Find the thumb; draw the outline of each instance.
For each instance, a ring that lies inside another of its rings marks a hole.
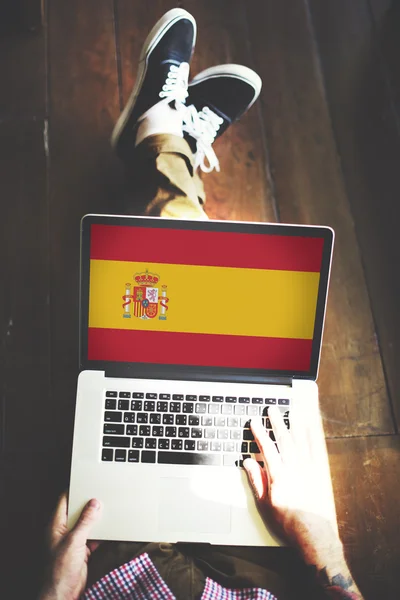
[[[256,498],[259,501],[266,497],[267,489],[267,483],[266,476],[263,470],[259,464],[254,459],[248,458],[243,463],[243,467],[245,468],[251,487]]]
[[[96,523],[100,516],[101,503],[96,499],[91,499],[84,508],[76,524],[71,532],[71,536],[74,545],[79,546],[87,545],[85,544],[90,537],[90,533],[93,526]]]
[[[51,523],[49,529],[49,544],[51,549],[55,548],[67,533],[67,495],[65,491],[59,499],[57,506],[53,515]]]

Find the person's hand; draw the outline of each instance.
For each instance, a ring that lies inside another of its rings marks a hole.
[[[339,537],[333,493],[325,441],[317,403],[307,405],[303,411],[300,401],[291,412],[291,432],[288,431],[278,408],[272,406],[268,411],[279,451],[267,433],[260,419],[252,419],[251,426],[255,440],[261,452],[261,460],[265,463],[263,468],[253,459],[245,459],[244,464],[261,512],[268,523],[276,526],[280,534],[298,549],[306,564],[310,565],[318,585],[324,589],[327,597],[334,599],[363,599],[352,577],[345,560],[343,546]]]
[[[257,444],[261,452],[261,459],[264,463],[264,469],[254,459],[245,459],[244,464],[261,512],[267,523],[289,542],[296,547],[311,560],[309,554],[312,549],[321,551],[325,548],[331,552],[333,548],[341,553],[342,548],[338,533],[334,501],[325,442],[319,415],[317,410],[301,410],[300,403],[291,410],[291,432],[287,430],[279,409],[273,406],[269,408],[269,416],[279,450],[266,431],[260,418],[251,420],[251,427]]]
[[[98,500],[93,499],[85,506],[77,523],[70,532],[67,528],[67,498],[65,492],[60,499],[52,520],[49,533],[49,545],[51,560],[48,577],[39,600],[73,600],[78,599],[85,589],[87,578],[87,564],[90,554],[98,547],[99,542],[88,542],[93,524],[99,519],[101,506]]]

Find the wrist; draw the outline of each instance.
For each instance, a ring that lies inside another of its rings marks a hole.
[[[326,520],[315,518],[303,514],[301,519],[297,518],[293,521],[288,521],[284,528],[288,538],[292,544],[298,551],[306,564],[315,565],[321,565],[321,568],[332,561],[341,563],[344,559],[344,549],[337,529],[333,524]]]
[[[329,539],[324,539],[316,541],[309,540],[301,543],[298,547],[299,552],[306,564],[313,565],[320,569],[324,568],[328,565],[333,567],[340,565],[346,564],[343,545],[339,537],[334,537]]]
[[[362,600],[362,596],[353,578],[346,561],[343,545],[339,539],[335,540],[331,540],[330,544],[325,544],[312,547],[303,547],[300,552],[303,559],[312,571],[314,581],[318,588],[330,593],[325,597],[341,599],[347,598],[352,599]]]

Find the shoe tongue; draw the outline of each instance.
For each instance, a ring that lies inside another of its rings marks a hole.
[[[159,63],[163,66],[168,66],[168,68],[172,65],[176,65],[178,68],[182,62],[173,58],[169,58]]]

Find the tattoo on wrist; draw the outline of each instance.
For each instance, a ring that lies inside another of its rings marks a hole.
[[[347,579],[340,573],[339,573],[331,578],[328,575],[326,566],[322,569],[321,569],[318,575],[318,578],[320,582],[324,587],[333,586],[341,588],[344,590],[348,590],[354,585],[354,581],[350,575]]]
[[[327,567],[318,570],[316,566],[312,564],[311,568],[313,573],[314,579],[323,590],[324,592],[324,598],[332,600],[362,600],[362,596],[353,590],[357,589],[355,582],[350,575],[346,576],[341,573],[338,573],[333,576],[329,576],[328,573]]]

